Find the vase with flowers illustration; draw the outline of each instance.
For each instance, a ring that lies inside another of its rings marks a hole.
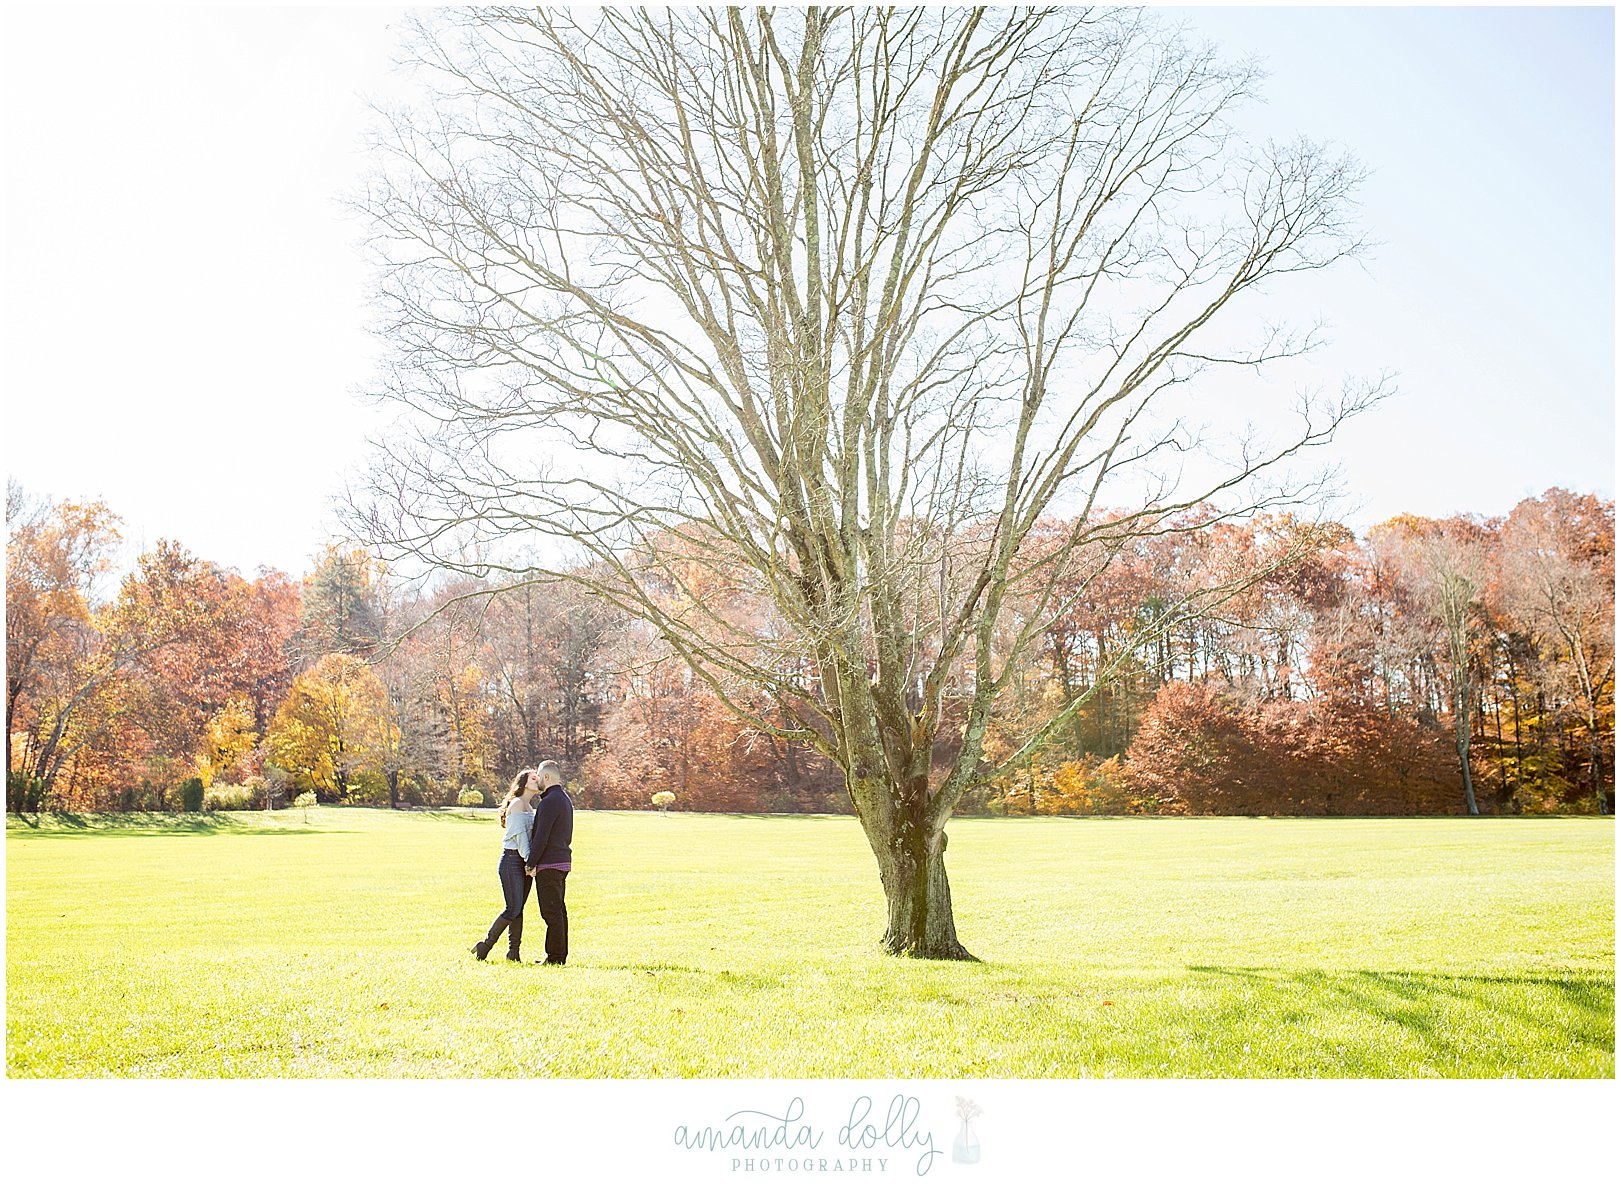
[[[970,1119],[964,1117],[954,1143],[952,1157],[953,1163],[966,1164],[974,1164],[980,1160],[980,1145]]]

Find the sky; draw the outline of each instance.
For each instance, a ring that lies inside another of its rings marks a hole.
[[[366,175],[367,98],[385,98],[404,84],[390,69],[400,17],[388,8],[99,10],[94,18],[12,7],[5,18],[4,455],[6,473],[36,495],[105,501],[124,518],[132,551],[164,537],[249,576],[263,565],[299,574],[336,527],[330,503],[388,415],[361,400],[379,351],[367,328],[371,270],[361,246],[362,230],[338,200]],[[1380,247],[1363,263],[1311,278],[1297,292],[1299,316],[1327,321],[1332,342],[1303,379],[1337,387],[1338,376],[1396,373],[1397,395],[1349,426],[1330,450],[1350,495],[1344,517],[1358,528],[1401,512],[1498,514],[1552,485],[1614,496],[1614,29],[1611,9],[1173,8],[1164,11],[1235,58],[1255,54],[1270,72],[1262,103],[1243,113],[1241,128],[1260,137],[1330,139],[1368,167],[1362,219]]]

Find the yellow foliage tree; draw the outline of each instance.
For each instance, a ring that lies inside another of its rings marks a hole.
[[[250,699],[241,696],[232,698],[206,723],[201,740],[202,749],[195,758],[198,773],[206,789],[222,774],[230,775],[251,755],[258,742],[258,736],[254,728],[254,711]]]
[[[347,654],[334,653],[323,656],[313,669],[297,677],[270,724],[266,735],[271,761],[288,771],[298,784],[342,797],[353,790],[361,773],[379,768],[385,733],[385,690],[365,662]]]

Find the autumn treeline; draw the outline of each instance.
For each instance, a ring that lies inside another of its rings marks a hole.
[[[8,808],[122,810],[180,808],[184,782],[199,779],[209,808],[274,808],[307,791],[324,801],[400,806],[492,802],[511,773],[549,757],[562,761],[585,808],[649,808],[654,793],[673,792],[675,809],[745,812],[848,812],[839,772],[823,755],[743,724],[724,700],[772,717],[761,691],[710,687],[661,645],[647,626],[569,583],[495,590],[465,578],[404,584],[359,549],[330,545],[302,578],[266,571],[246,580],[163,540],[118,577],[119,519],[103,504],[44,503],[8,488],[7,641]],[[1009,690],[984,749],[988,765],[1026,751],[1013,774],[975,790],[960,813],[1426,814],[1611,812],[1614,778],[1613,502],[1553,489],[1499,519],[1396,517],[1366,533],[1270,517],[1120,541],[1089,575],[1043,572],[1039,538],[1032,544],[1030,582],[1075,582],[1075,594]],[[727,589],[727,614],[742,632],[771,633],[766,602]],[[1231,597],[1181,616],[1188,594],[1224,585]],[[1028,747],[1057,711],[1090,689],[1079,713]],[[1210,509],[1191,509],[1188,525],[1207,523]],[[1008,631],[1022,629],[1015,599]]]

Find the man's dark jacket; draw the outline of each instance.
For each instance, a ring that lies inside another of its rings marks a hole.
[[[540,867],[571,863],[571,846],[573,822],[573,805],[565,789],[560,785],[554,785],[544,792],[535,804],[535,817],[531,833],[529,867]]]

